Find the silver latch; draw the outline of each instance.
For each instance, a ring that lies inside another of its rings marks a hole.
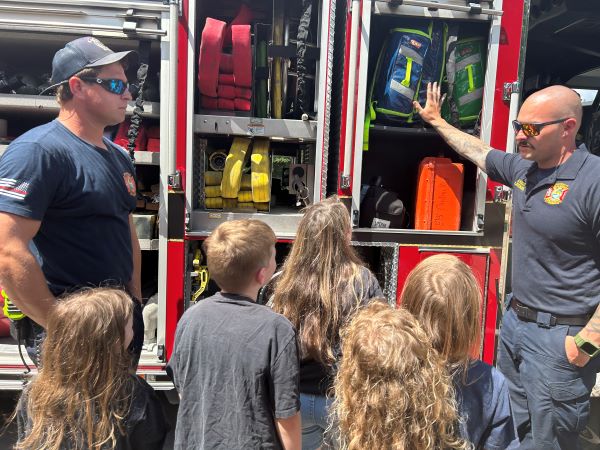
[[[128,34],[132,34],[137,32],[137,24],[136,22],[124,21],[122,29],[123,29],[123,33]]]
[[[351,181],[350,176],[344,175],[342,175],[340,181],[340,189],[349,189],[351,185]]]
[[[506,101],[510,101],[511,95],[511,94],[516,93],[520,93],[520,84],[519,80],[514,82],[508,82],[504,83],[503,88],[503,100]]]
[[[509,189],[503,186],[496,186],[494,192],[494,199],[493,199],[495,203],[507,202],[509,199],[511,195],[512,191]]]
[[[482,7],[480,3],[473,2],[469,2],[468,5],[470,9],[469,10],[469,14],[481,14],[482,12]]]
[[[175,190],[179,190],[182,188],[181,177],[181,172],[177,171],[173,174],[168,175],[168,186],[173,189]]]

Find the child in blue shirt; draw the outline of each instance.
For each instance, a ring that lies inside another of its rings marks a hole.
[[[473,351],[480,341],[481,292],[470,267],[453,255],[442,254],[429,257],[418,264],[408,277],[401,296],[401,305],[416,316],[431,339],[434,347],[443,357],[454,381],[459,414],[461,418],[460,429],[461,437],[471,442],[475,449],[496,450],[518,448],[517,433],[512,419],[508,388],[505,377],[494,367],[473,358]]]

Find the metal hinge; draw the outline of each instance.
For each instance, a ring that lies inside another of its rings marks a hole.
[[[342,175],[340,181],[340,189],[349,189],[351,185],[351,181],[350,176],[344,175]]]
[[[469,5],[470,11],[469,9],[469,14],[481,14],[483,9],[480,3],[478,2],[467,2],[468,7]]]
[[[184,223],[186,231],[191,231],[191,216],[190,214],[186,209]]]
[[[181,172],[177,171],[173,174],[168,175],[168,186],[174,190],[178,190],[182,189],[181,176]]]
[[[497,186],[495,187],[494,196],[494,202],[499,203],[503,203],[508,201],[509,200],[512,193],[512,190],[507,188],[503,186]]]
[[[504,83],[503,88],[503,100],[506,101],[510,101],[511,94],[516,93],[520,93],[520,84],[519,80],[514,82],[508,82]]]
[[[177,5],[178,9],[178,13],[180,17],[183,15],[182,2],[181,0],[163,0],[163,4],[166,5]]]

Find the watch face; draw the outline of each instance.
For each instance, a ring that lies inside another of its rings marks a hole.
[[[590,355],[596,352],[597,350],[597,348],[592,344],[588,342],[584,342],[580,347],[581,350],[587,354]]]

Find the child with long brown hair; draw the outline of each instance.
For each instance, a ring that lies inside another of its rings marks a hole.
[[[451,378],[445,369],[444,361],[434,349],[428,336],[413,316],[406,310],[393,308],[381,302],[374,302],[356,314],[342,334],[342,357],[335,383],[334,415],[339,425],[339,447],[344,450],[382,449],[397,450],[418,450],[461,449],[468,448],[467,443],[456,436],[455,426],[458,420]]]
[[[302,426],[302,446],[304,450],[314,450],[320,447],[323,441],[323,434],[328,424],[328,409],[332,400],[326,396],[331,388],[336,366],[340,356],[339,341],[339,331],[349,320],[354,312],[368,303],[371,298],[384,296],[374,275],[364,265],[351,245],[351,225],[349,213],[342,203],[334,196],[306,208],[299,224],[295,241],[282,269],[282,273],[277,280],[273,296],[273,309],[287,317],[297,330],[301,353],[300,372],[300,391]]]
[[[497,449],[516,448],[518,443],[515,427],[512,419],[508,388],[505,377],[495,368],[473,357],[473,352],[480,340],[481,292],[478,284],[469,266],[453,255],[442,254],[432,256],[420,262],[409,275],[401,295],[401,307],[412,313],[419,321],[444,361],[449,372],[453,377],[461,422],[460,428],[461,436],[471,442],[475,449]]]
[[[168,429],[160,403],[153,390],[146,382],[130,373],[132,355],[127,349],[133,337],[133,303],[124,291],[100,288],[86,290],[59,301],[50,313],[47,324],[47,336],[42,346],[42,364],[38,374],[25,389],[18,403],[16,413],[20,439],[14,449],[58,450],[63,448],[96,450],[115,449],[161,449]]]

